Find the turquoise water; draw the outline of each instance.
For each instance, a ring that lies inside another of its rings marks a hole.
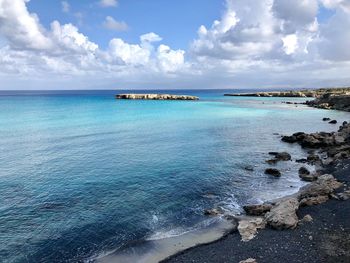
[[[237,214],[242,212],[241,206],[250,202],[267,200],[294,192],[302,185],[296,174],[299,165],[292,162],[279,163],[277,167],[282,170],[283,176],[277,180],[264,174],[269,151],[285,150],[291,153],[294,159],[304,157],[305,153],[299,147],[280,142],[280,134],[288,134],[299,131],[330,131],[338,128],[320,120],[324,117],[331,117],[340,121],[349,120],[349,113],[327,111],[292,105],[281,104],[282,98],[254,98],[222,97],[228,91],[175,91],[171,92],[200,96],[201,101],[129,101],[115,100],[112,91],[90,92],[2,92],[0,98],[0,262],[75,262],[87,260],[104,253],[150,238],[163,238],[169,235],[177,235],[199,226],[208,219],[202,214],[204,209],[219,206],[228,213]],[[256,166],[252,173],[243,169],[247,165]]]

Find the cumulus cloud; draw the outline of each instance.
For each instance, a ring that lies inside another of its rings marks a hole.
[[[285,0],[227,0],[225,10],[221,17],[208,26],[201,25],[187,52],[173,49],[164,43],[162,37],[153,32],[143,34],[136,43],[129,43],[119,37],[111,39],[106,48],[101,48],[80,31],[78,27],[72,24],[62,24],[58,21],[53,21],[48,29],[43,27],[37,15],[27,11],[26,0],[0,0],[0,79],[14,85],[20,80],[29,83],[36,81],[40,83],[49,82],[53,87],[66,81],[70,83],[82,83],[81,89],[91,85],[95,88],[105,88],[116,82],[143,88],[155,83],[170,88],[192,87],[213,88],[254,87],[269,88],[273,87],[342,85],[350,82],[350,52],[348,46],[350,42],[349,0],[302,0],[293,2]],[[108,16],[102,24],[108,29],[122,31],[127,29],[127,24]],[[317,18],[321,7],[331,10],[332,16],[325,21],[319,22]],[[117,1],[105,0],[98,2],[105,7],[117,5]]]
[[[103,7],[114,7],[118,6],[118,4],[117,0],[100,0],[99,4]]]
[[[114,17],[108,16],[107,16],[103,24],[104,27],[110,30],[119,31],[127,31],[129,28],[127,24],[123,21],[118,21],[113,18]]]

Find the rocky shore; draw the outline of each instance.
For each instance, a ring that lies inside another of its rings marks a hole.
[[[160,94],[159,94],[119,94],[115,96],[117,100],[118,99],[122,99],[137,100],[199,100],[199,98],[195,96],[183,95]]]
[[[238,93],[224,94],[224,96],[237,96],[258,97],[308,97],[319,98],[323,96],[329,96],[327,95],[331,94],[334,96],[350,95],[350,87],[348,88],[332,88],[326,89],[328,88],[316,89],[295,90],[283,91],[259,92],[251,93]]]
[[[262,204],[247,204],[244,208],[246,215],[240,216],[224,216],[228,220],[232,220],[234,227],[233,232],[215,243],[200,246],[190,249],[172,257],[164,262],[267,262],[271,263],[286,260],[290,262],[350,262],[350,202],[346,202],[350,197],[350,159],[350,124],[344,122],[336,132],[327,132],[309,133],[300,132],[290,135],[282,136],[281,140],[286,143],[297,144],[304,148],[308,154],[304,159],[295,160],[300,163],[307,163],[315,166],[315,172],[311,172],[303,166],[297,172],[301,180],[310,182],[309,184],[301,188],[297,194]],[[273,153],[274,159],[268,161],[274,162],[283,161],[290,161],[290,155],[286,153]],[[222,212],[216,208],[205,212],[209,216],[217,216]],[[279,171],[270,167],[266,174],[280,177]]]
[[[305,104],[312,107],[324,109],[329,109],[346,111],[350,112],[350,94],[348,95],[327,94],[325,94],[314,100],[308,101]]]

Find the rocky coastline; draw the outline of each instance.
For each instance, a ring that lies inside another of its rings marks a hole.
[[[283,142],[293,144],[299,144],[309,154],[303,159],[295,160],[300,163],[307,163],[316,167],[315,172],[311,172],[303,166],[297,172],[301,179],[310,183],[303,187],[296,194],[272,201],[260,204],[247,204],[244,208],[246,214],[241,216],[224,216],[227,220],[231,220],[233,224],[233,232],[215,243],[196,247],[167,259],[163,262],[270,262],[280,262],[280,259],[285,259],[291,262],[350,262],[350,223],[348,219],[350,212],[350,202],[344,202],[350,198],[350,159],[350,123],[344,122],[336,132],[325,132],[309,133],[300,132],[280,137]],[[270,152],[275,157],[266,162],[270,164],[281,161],[291,161],[291,156],[287,153]],[[269,168],[265,173],[269,176],[281,177],[281,173],[276,168]],[[222,216],[220,210],[216,208],[204,211],[207,216]],[[283,248],[280,250],[271,249],[273,246]],[[290,241],[297,243],[300,247],[295,247]],[[300,251],[301,247],[305,247],[306,251]],[[343,218],[345,210],[348,217]],[[273,240],[281,243],[270,243]],[[328,240],[323,239],[327,234]],[[293,256],[287,253],[296,253]],[[262,251],[262,247],[268,251]]]
[[[161,94],[118,94],[114,97],[117,99],[139,100],[199,100],[199,98],[195,96],[183,95],[162,94]]]
[[[278,91],[261,92],[247,93],[232,93],[224,94],[224,96],[237,96],[242,97],[240,96],[251,97],[306,97],[319,98],[325,96],[329,96],[330,94],[335,97],[337,96],[350,95],[350,87],[346,87],[348,88],[333,88],[311,89],[298,90]]]

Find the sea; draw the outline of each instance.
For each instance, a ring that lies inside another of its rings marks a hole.
[[[300,181],[297,171],[302,164],[296,163],[295,159],[307,157],[307,152],[298,146],[281,142],[281,135],[289,135],[295,132],[335,131],[339,126],[322,121],[323,116],[335,119],[340,123],[349,119],[349,113],[317,109],[298,104],[285,104],[284,101],[303,102],[304,98],[228,97],[224,93],[240,92],[238,90],[197,90],[133,91],[110,90],[106,91],[0,91],[0,262],[156,262],[172,254],[202,242],[217,238],[227,229],[223,218],[204,215],[204,209],[218,208],[228,215],[239,215],[243,213],[242,205],[263,202],[294,193],[306,183]],[[143,93],[164,93],[194,95],[199,97],[200,101],[115,100],[115,94],[132,92]],[[264,174],[271,151],[288,151],[294,161],[280,162],[275,165],[283,174],[277,178]]]

